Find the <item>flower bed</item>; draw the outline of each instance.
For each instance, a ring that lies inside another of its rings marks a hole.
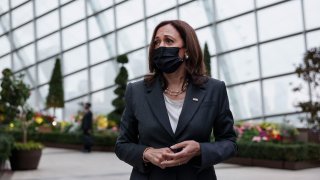
[[[320,167],[320,145],[318,144],[305,143],[289,144],[278,144],[270,142],[257,143],[255,142],[239,142],[238,145],[239,150],[236,157],[230,159],[224,162],[250,166],[259,166],[273,168],[288,169],[292,169],[292,170],[309,168],[314,167]]]
[[[287,124],[280,124],[264,122],[262,123],[241,122],[235,125],[235,131],[237,132],[238,136],[237,142],[239,150],[236,156],[224,162],[252,166],[259,166],[272,168],[289,169],[303,169],[313,167],[320,167],[320,144],[303,143],[297,141],[298,132],[296,128]]]

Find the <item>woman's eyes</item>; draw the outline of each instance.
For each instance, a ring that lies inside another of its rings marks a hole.
[[[166,39],[165,42],[171,44],[169,43],[173,43],[173,40],[169,39]]]
[[[173,43],[174,41],[170,39],[166,39],[164,40],[165,44],[169,44],[169,45]],[[154,45],[157,46],[158,46],[162,43],[161,42],[160,40],[156,40],[155,42],[154,40]]]

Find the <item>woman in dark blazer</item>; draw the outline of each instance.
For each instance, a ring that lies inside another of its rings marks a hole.
[[[233,118],[230,109],[225,84],[221,81],[207,77],[201,49],[194,29],[183,20],[163,21],[155,28],[149,50],[149,69],[151,74],[147,75],[144,80],[128,84],[125,97],[126,103],[126,108],[123,114],[120,126],[120,134],[116,143],[115,152],[120,159],[133,166],[130,180],[216,180],[214,165],[234,155],[237,150],[236,141],[236,135],[233,129]],[[211,143],[210,138],[213,132],[215,141]]]

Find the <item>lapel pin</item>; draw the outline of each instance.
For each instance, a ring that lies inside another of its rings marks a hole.
[[[191,100],[198,102],[198,98],[194,98]]]

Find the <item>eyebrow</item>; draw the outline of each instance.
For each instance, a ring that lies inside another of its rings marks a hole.
[[[164,37],[169,38],[173,38],[171,39],[176,40],[173,36],[169,35],[164,35]],[[155,40],[160,38],[156,36],[154,39]]]

